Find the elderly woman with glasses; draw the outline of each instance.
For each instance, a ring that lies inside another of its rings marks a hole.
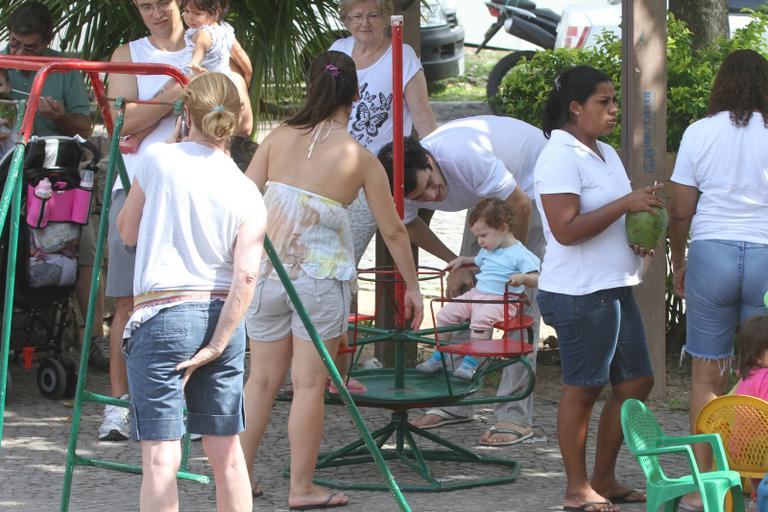
[[[339,16],[352,36],[335,41],[330,49],[347,54],[352,58],[356,66],[360,92],[358,100],[354,103],[348,124],[348,132],[372,153],[377,154],[380,148],[393,139],[393,123],[392,52],[388,29],[392,7],[391,0],[339,0]],[[437,125],[428,102],[427,83],[418,57],[410,45],[403,45],[403,90],[405,102],[404,117],[404,133],[409,136],[414,128],[421,138],[436,129]],[[350,207],[350,221],[353,233],[355,263],[359,264],[361,258],[376,229],[376,223],[362,194]]]

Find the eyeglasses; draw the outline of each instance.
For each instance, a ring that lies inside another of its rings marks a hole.
[[[372,12],[365,15],[358,13],[351,14],[347,16],[347,20],[354,25],[361,25],[364,21],[368,21],[369,23],[374,24],[378,23],[382,21],[384,17],[382,13],[378,12]]]
[[[31,44],[24,43],[12,35],[9,37],[9,41],[8,45],[11,50],[16,51],[21,50],[28,53],[37,53],[45,47],[46,45],[40,42]]]

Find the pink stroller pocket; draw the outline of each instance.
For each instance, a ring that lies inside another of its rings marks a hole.
[[[26,221],[29,226],[37,228],[45,227],[50,222],[71,222],[83,225],[87,224],[89,217],[92,191],[81,188],[74,188],[66,190],[54,190],[49,198],[39,198],[34,193],[34,187],[27,185],[27,212]]]

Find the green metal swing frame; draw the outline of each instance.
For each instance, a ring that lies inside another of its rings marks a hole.
[[[20,58],[0,56],[0,66],[38,71],[28,101],[20,103],[20,112],[15,129],[19,136],[0,202],[0,232],[10,212],[11,219],[2,329],[0,337],[0,449],[2,449],[2,433],[5,408],[14,288],[23,179],[21,178],[26,144],[30,138],[34,117],[44,82],[48,74],[58,72],[85,71],[89,77],[106,126],[111,136],[102,210],[96,242],[96,252],[86,316],[84,326],[80,361],[66,461],[60,508],[62,512],[68,512],[75,466],[85,466],[141,475],[141,466],[82,456],[77,453],[77,442],[82,414],[82,403],[89,402],[128,407],[130,402],[85,390],[91,340],[89,334],[94,321],[95,302],[100,280],[111,200],[111,189],[118,173],[125,190],[129,190],[130,185],[122,156],[119,150],[119,140],[124,120],[126,101],[122,98],[115,99],[115,109],[118,113],[113,125],[109,104],[99,73],[165,74],[185,85],[188,79],[175,68],[167,65],[99,62],[91,62],[78,59]],[[411,510],[369,431],[358,409],[343,384],[343,380],[310,320],[270,242],[267,238],[264,245],[320,355],[353,419],[399,509],[404,512]],[[181,465],[176,477],[205,484],[212,483],[209,476],[188,471],[189,439],[187,434],[183,439]],[[181,110],[178,101],[174,110]]]

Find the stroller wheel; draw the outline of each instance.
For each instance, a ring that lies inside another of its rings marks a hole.
[[[57,399],[62,397],[66,391],[67,381],[67,372],[62,362],[56,359],[51,358],[43,361],[39,366],[36,377],[37,386],[42,396],[49,399]]]
[[[64,365],[66,380],[66,384],[64,392],[62,396],[63,398],[70,399],[74,397],[76,392],[77,380],[78,377],[77,366],[74,360],[66,356],[60,355],[54,357]]]

